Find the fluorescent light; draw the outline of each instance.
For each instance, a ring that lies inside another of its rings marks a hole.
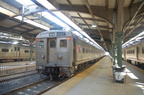
[[[95,21],[93,21],[92,26],[92,27],[96,27],[97,26]]]
[[[143,32],[132,38],[128,41],[122,45],[123,47],[127,44],[128,44],[133,40],[134,40],[138,37],[142,35],[144,35],[144,30]]]
[[[35,22],[26,18],[24,18],[24,22],[28,23],[37,27],[41,28],[45,30],[49,30],[49,28],[45,26]],[[22,20],[22,16],[15,16],[17,17],[13,17],[19,20]]]
[[[109,52],[105,52],[105,55],[109,55]]]
[[[43,16],[53,22],[59,25],[59,26],[66,27],[70,27],[64,23],[49,13],[47,12],[42,12],[42,16]]]
[[[1,41],[0,42],[1,43],[7,43],[9,42]]]
[[[22,3],[20,4],[27,6],[25,5],[29,5],[36,4],[34,3],[30,0],[15,0],[20,3]]]
[[[53,5],[46,0],[35,0],[38,2],[49,10],[57,10]],[[26,0],[22,0],[24,1]]]
[[[92,27],[97,27],[97,25],[92,25]]]
[[[21,44],[24,46],[31,46],[28,44]]]
[[[11,17],[15,15],[17,15],[11,11],[8,10],[4,8],[0,7],[0,12]]]
[[[18,44],[18,41],[14,41],[13,44]]]
[[[67,17],[59,11],[53,11],[55,12],[51,12],[53,13],[57,16],[64,21],[69,25],[71,26],[78,31],[83,30],[80,28]]]

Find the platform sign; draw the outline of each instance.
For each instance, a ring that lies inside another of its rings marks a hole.
[[[55,36],[55,32],[53,33],[49,33],[49,36]]]
[[[64,32],[57,32],[57,36],[65,36],[67,34]]]

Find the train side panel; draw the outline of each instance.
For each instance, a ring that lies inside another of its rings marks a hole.
[[[75,61],[76,65],[80,64],[85,62],[92,61],[99,58],[100,56],[101,58],[101,52],[98,52],[100,51],[93,46],[84,41],[82,41],[82,40],[77,38],[75,44],[74,42],[75,46],[75,48],[76,52],[75,50],[76,54],[75,52],[76,56],[76,60]]]
[[[137,59],[137,55],[136,57],[137,53],[135,45],[134,47],[129,47],[131,48],[126,49],[126,55],[127,53],[126,58],[127,60],[131,60],[136,61]]]
[[[17,45],[11,44],[0,43],[0,60],[23,60],[28,59],[26,60],[30,59],[30,47],[28,46]],[[33,57],[32,55],[33,59],[35,59],[35,52],[34,51],[36,50],[33,50],[33,55],[32,53]]]
[[[13,59],[17,57],[15,51],[14,52],[14,47],[13,47],[9,44],[1,44],[0,47],[0,59]]]
[[[125,48],[122,50],[125,50],[125,60],[126,60],[131,63],[135,65],[139,65],[144,64],[144,47],[143,42],[140,42],[136,44]]]

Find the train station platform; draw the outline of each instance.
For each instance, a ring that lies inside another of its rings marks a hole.
[[[142,76],[144,76],[144,73],[138,71],[131,67],[132,66],[127,65],[128,69],[127,70],[126,83],[123,83],[113,82],[112,70],[111,65],[112,67],[112,63],[109,57],[108,56],[103,58],[91,67],[79,74],[78,74],[72,78],[56,87],[42,94],[43,95],[144,95],[144,80]],[[131,77],[128,76],[132,75],[131,73],[130,75],[132,69],[133,74],[137,74],[137,75],[141,77],[137,77],[137,79],[135,75],[135,78]]]

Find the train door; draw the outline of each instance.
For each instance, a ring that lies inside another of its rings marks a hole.
[[[37,65],[40,64],[38,65],[46,64],[48,62],[47,59],[48,54],[47,53],[47,45],[48,47],[47,43],[47,39],[39,39],[36,44],[36,59]]]
[[[19,58],[20,56],[20,47],[17,47],[18,49],[17,48],[18,52],[17,50],[18,56]]]
[[[48,63],[55,63],[56,65],[57,61],[57,43],[56,39],[48,39],[48,46],[49,44],[48,48],[49,46],[47,53],[48,51]]]
[[[68,38],[59,38],[57,39],[58,43],[58,48],[57,46],[58,50],[58,65],[60,66],[71,67],[72,66],[73,56],[73,47],[72,40],[69,36]]]
[[[18,59],[20,56],[20,47],[15,47],[15,54]]]
[[[140,51],[139,53],[139,51],[140,49],[137,45],[136,49],[136,53],[135,51],[137,60],[139,60]]]

